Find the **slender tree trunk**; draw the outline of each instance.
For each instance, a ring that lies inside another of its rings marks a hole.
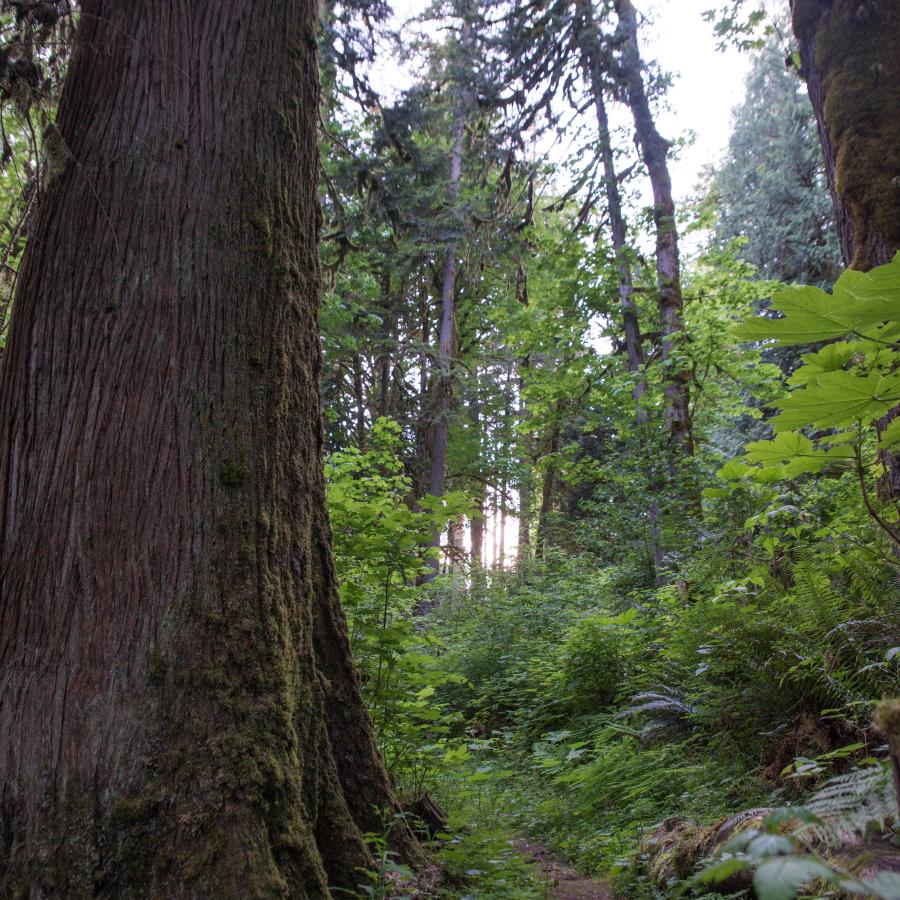
[[[378,358],[376,375],[378,394],[377,417],[388,417],[390,406],[391,366],[391,350],[395,343],[393,316],[390,310],[390,302],[391,274],[390,269],[386,264],[382,270],[381,281],[381,291],[382,311],[385,318],[385,327],[386,339]]]
[[[894,0],[792,0],[793,29],[799,45],[802,75],[815,113],[843,257],[848,267],[864,271],[889,262],[900,247],[900,51],[897,44],[900,31],[900,5]],[[880,452],[886,470],[878,485],[879,493],[885,499],[900,498],[900,455],[887,451]],[[881,431],[900,414],[899,406],[876,423]]]
[[[647,411],[640,401],[646,390],[643,349],[636,306],[633,297],[633,280],[627,244],[627,229],[623,214],[607,113],[604,98],[603,82],[597,47],[599,39],[589,6],[586,21],[590,29],[587,38],[586,64],[589,70],[598,128],[599,147],[604,171],[605,188],[613,249],[616,257],[618,279],[617,283],[629,370],[635,378],[632,394],[634,403],[637,432],[646,432],[649,420]],[[647,508],[649,557],[654,579],[658,581],[663,562],[659,522],[660,509],[657,499],[651,499]],[[660,487],[651,477],[649,487],[651,498],[656,495]]]
[[[639,51],[636,10],[630,0],[614,0],[619,22],[614,39],[619,48],[618,73],[624,85],[644,163],[649,174],[654,200],[654,218],[656,234],[656,265],[662,338],[661,359],[665,373],[666,419],[672,447],[676,457],[690,456],[694,452],[689,407],[690,370],[671,364],[683,339],[683,301],[680,283],[680,270],[674,200],[667,160],[669,144],[656,129],[643,81],[643,66]]]
[[[474,512],[470,518],[471,562],[473,569],[478,569],[482,566],[484,537],[484,509],[485,485],[482,461],[481,434],[481,407],[479,383],[476,378],[475,388],[468,405],[468,413],[475,439],[478,443],[478,454],[476,475],[477,479],[473,498],[474,506]]]
[[[543,558],[549,542],[549,518],[552,507],[552,503],[555,486],[556,470],[552,459],[545,470],[542,484],[541,499],[537,529],[537,554]],[[553,456],[558,452],[561,430],[560,424],[555,424],[552,429],[549,442],[549,456]],[[561,411],[561,403],[557,403],[557,412]]]
[[[498,548],[499,565],[502,569],[505,563],[506,555],[506,530],[507,512],[506,495],[507,489],[506,478],[504,474],[500,487],[500,512],[498,538]]]
[[[428,491],[428,477],[431,469],[427,464],[431,454],[430,444],[431,436],[431,429],[428,419],[428,379],[429,355],[427,349],[431,331],[429,312],[430,298],[427,284],[423,284],[419,294],[419,309],[420,327],[419,342],[420,350],[418,355],[419,375],[418,395],[419,413],[416,424],[416,457],[417,463],[414,467],[414,497],[420,497]]]
[[[518,493],[518,538],[517,561],[520,565],[529,558],[531,550],[531,538],[530,533],[534,462],[525,445],[526,439],[521,430],[516,438],[518,469],[517,487]],[[517,382],[518,398],[518,422],[522,426],[526,420],[525,383],[525,374],[531,363],[527,355],[517,360],[518,376]],[[527,277],[524,268],[520,265],[517,274],[516,288],[517,300],[524,306],[528,305]]]
[[[555,464],[549,463],[545,471],[542,484],[541,503],[537,528],[537,552],[540,557],[544,556],[549,540],[548,536],[549,516],[551,511],[553,494],[555,485]]]
[[[127,3],[87,0],[57,122],[63,157],[46,193],[23,262],[0,398],[0,895],[27,897],[330,897],[330,886],[354,890],[369,856],[360,833],[382,828],[376,808],[397,809],[361,699],[335,587],[320,455],[317,228],[315,123],[318,100],[315,3],[303,0],[261,5],[250,0]],[[400,825],[395,840],[412,862],[420,857],[413,837]]]
[[[622,317],[629,370],[636,376],[633,392],[636,420],[639,425],[646,424],[647,416],[639,401],[646,389],[646,380],[643,374],[644,357],[636,306],[633,297],[633,281],[627,241],[627,229],[623,214],[608,118],[604,97],[604,89],[598,49],[599,38],[591,9],[588,4],[585,19],[585,63],[589,72],[598,130],[598,141],[603,170],[612,245],[615,255],[617,270],[617,286]]]
[[[457,261],[457,242],[455,238],[448,243],[443,274],[438,352],[438,370],[435,382],[436,399],[432,429],[429,483],[429,493],[437,497],[443,496],[445,487],[446,459],[451,393]],[[465,106],[461,103],[454,119],[448,192],[451,208],[455,208],[458,198],[461,174],[465,123]],[[440,534],[436,532],[432,537],[431,547],[439,546]],[[438,571],[439,560],[435,559],[431,563],[435,576]]]
[[[446,567],[446,572],[450,573],[455,572],[459,572],[461,568],[460,563],[463,557],[464,552],[463,547],[463,522],[459,518],[448,523],[448,532],[447,543],[448,547]]]
[[[359,353],[354,353],[353,358],[353,379],[355,410],[355,425],[357,446],[361,449],[365,448],[367,435],[366,414],[367,409],[362,361]]]
[[[490,562],[492,567],[496,568],[498,564],[498,551],[499,547],[498,540],[499,534],[498,530],[499,516],[499,494],[496,489],[491,492],[491,518],[492,526],[490,530],[491,540]]]

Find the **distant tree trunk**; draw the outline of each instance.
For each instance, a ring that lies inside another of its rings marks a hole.
[[[623,215],[607,115],[598,73],[595,77],[594,97],[601,157],[603,162],[605,187],[612,244],[616,259],[618,277],[617,282],[629,370],[636,377],[632,394],[635,405],[635,418],[638,425],[645,425],[648,421],[646,412],[640,402],[646,388],[646,380],[643,373],[644,358],[638,317],[633,297],[633,280],[626,239],[626,227]]]
[[[595,91],[595,105],[599,130],[613,245],[618,265],[618,286],[629,369],[635,378],[633,395],[637,431],[645,433],[649,422],[648,413],[640,401],[646,389],[646,379],[643,371],[644,357],[637,312],[633,297],[633,282],[626,241],[626,228],[622,210],[606,111],[598,76]],[[658,500],[651,499],[647,508],[649,562],[654,580],[659,581],[663,566],[663,555],[659,523],[660,509]],[[656,479],[651,477],[649,487],[651,498],[655,497],[661,486]]]
[[[642,157],[650,178],[654,201],[654,218],[656,234],[656,263],[662,339],[661,358],[665,373],[666,419],[672,447],[677,457],[693,455],[693,441],[689,407],[690,370],[670,364],[683,338],[683,301],[680,283],[680,270],[675,211],[671,181],[667,163],[669,144],[658,132],[652,114],[643,81],[643,67],[638,44],[637,15],[631,0],[614,0],[619,22],[614,39],[619,49],[618,74],[625,88],[628,104],[631,110]]]
[[[438,352],[438,370],[435,381],[436,402],[434,406],[432,430],[429,484],[428,490],[433,496],[440,497],[444,495],[447,444],[450,410],[456,288],[457,256],[457,242],[455,238],[448,242],[443,274]],[[448,192],[451,208],[455,207],[458,199],[461,175],[465,121],[465,108],[461,103],[454,120]],[[440,545],[440,533],[434,533],[431,544],[432,548]],[[435,559],[430,562],[434,575],[438,573],[439,560]]]
[[[448,523],[447,534],[447,553],[446,570],[448,573],[453,572],[457,572],[461,570],[461,562],[464,554],[463,543],[463,523],[461,519],[456,519]]]
[[[491,543],[490,562],[492,567],[496,569],[498,562],[498,532],[499,510],[499,492],[495,488],[491,493],[491,502],[490,500],[492,528],[490,529]]]
[[[418,356],[419,376],[418,394],[419,414],[416,421],[416,464],[413,470],[413,497],[420,497],[427,492],[430,469],[429,461],[431,453],[430,447],[431,429],[428,419],[428,378],[429,358],[428,347],[431,329],[429,313],[430,298],[427,284],[423,284],[419,293],[419,317],[420,323],[419,344],[420,348]]]
[[[534,462],[526,448],[524,435],[520,432],[516,440],[517,446],[518,477],[516,486],[518,491],[518,535],[517,562],[520,564],[527,560],[531,551],[531,538],[530,534]],[[525,383],[525,374],[531,363],[527,355],[517,360],[518,420],[521,425],[526,420]],[[517,273],[516,290],[518,302],[526,307],[528,303],[527,276],[521,265]]]
[[[391,351],[394,341],[394,325],[387,320],[390,304],[391,273],[389,266],[384,265],[381,275],[381,291],[382,311],[386,318],[385,341],[378,357],[376,373],[378,394],[377,417],[385,417],[389,415],[390,407],[391,367]]]
[[[481,404],[479,386],[476,378],[475,387],[468,404],[468,412],[475,438],[479,445],[477,479],[473,495],[474,512],[470,518],[471,561],[473,569],[481,568],[482,563],[484,539],[484,509],[485,487],[484,475],[481,463],[482,458],[481,443]]]
[[[25,253],[0,394],[0,892],[4,897],[331,897],[330,887],[354,890],[370,858],[361,833],[383,829],[376,807],[397,810],[360,695],[335,584],[320,455],[318,301],[316,4],[311,1],[196,0],[189,4],[87,0],[59,114],[60,157]],[[413,862],[422,857],[409,830],[392,830],[400,850]]]
[[[475,498],[475,510],[470,520],[471,560],[473,567],[478,568],[483,565],[484,537],[484,494],[482,490]]]
[[[543,558],[548,544],[548,536],[549,518],[552,506],[552,501],[555,485],[555,465],[551,462],[547,466],[543,477],[541,499],[537,529],[537,554]]]
[[[356,443],[359,448],[365,448],[367,435],[366,416],[367,405],[365,393],[364,376],[361,357],[359,353],[353,353],[353,385],[354,391]]]
[[[616,257],[618,278],[617,283],[629,370],[636,377],[632,392],[635,412],[635,422],[638,432],[645,432],[649,421],[648,413],[640,401],[646,390],[646,380],[643,369],[644,357],[637,310],[633,297],[633,279],[627,244],[627,229],[623,214],[607,113],[604,98],[604,88],[598,48],[599,39],[590,6],[588,6],[586,20],[588,31],[586,38],[586,64],[589,70],[598,128],[599,149],[604,171],[604,180],[613,249]],[[663,562],[659,522],[660,507],[657,500],[652,499],[647,507],[649,557],[654,579],[658,581]],[[651,478],[650,492],[653,497],[661,486]]]
[[[543,557],[549,541],[549,519],[555,486],[556,472],[555,464],[551,459],[545,470],[542,483],[541,502],[538,519],[537,532],[537,555]],[[552,428],[548,445],[548,454],[552,457],[558,452],[562,426],[556,423]],[[562,403],[557,402],[557,412],[561,411]]]
[[[793,29],[799,45],[802,75],[815,113],[844,261],[850,268],[864,271],[889,262],[900,247],[900,46],[900,5],[894,0],[792,0]],[[878,486],[880,495],[887,499],[900,497],[900,455],[882,450],[885,473]],[[877,423],[882,430],[900,414],[899,406]]]
[[[603,73],[600,61],[599,39],[590,2],[585,8],[584,61],[589,74],[598,128],[598,141],[603,170],[612,245],[615,254],[617,270],[617,283],[629,369],[636,377],[633,393],[637,424],[645,424],[648,418],[639,401],[646,389],[646,380],[642,372],[644,358],[637,312],[633,297],[633,279],[627,244],[627,229],[623,214],[608,118],[604,97]]]
[[[504,474],[500,487],[500,514],[498,528],[498,560],[500,568],[504,567],[506,555],[506,530],[507,512],[506,493],[508,488]]]

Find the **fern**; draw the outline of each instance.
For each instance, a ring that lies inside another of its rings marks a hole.
[[[886,763],[858,768],[846,774],[830,779],[812,795],[805,806],[817,819],[802,826],[794,836],[805,844],[823,843],[831,846],[855,844],[872,828],[884,829],[889,821],[898,822],[898,810],[889,767]]]
[[[631,705],[616,714],[617,719],[650,714],[654,717],[646,722],[642,731],[643,736],[647,737],[669,729],[673,726],[683,724],[685,718],[699,710],[689,704],[673,689],[665,687],[658,691],[647,691],[632,696],[630,700]]]

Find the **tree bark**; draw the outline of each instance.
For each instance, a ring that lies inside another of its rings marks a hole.
[[[556,479],[555,455],[558,452],[562,427],[558,421],[551,428],[548,443],[548,454],[551,458],[545,469],[542,483],[541,502],[538,519],[536,539],[536,552],[539,557],[543,558],[549,542],[549,519],[551,512]],[[562,410],[562,401],[557,401],[557,416]]]
[[[890,261],[900,245],[900,55],[897,48],[897,36],[900,31],[900,6],[893,0],[792,0],[793,29],[799,45],[801,67],[817,122],[844,260],[849,267],[864,271]]]
[[[614,38],[619,50],[618,74],[624,86],[635,126],[637,139],[650,179],[654,201],[654,219],[656,234],[656,262],[660,318],[662,335],[661,358],[665,373],[666,419],[672,448],[676,457],[693,455],[693,440],[689,409],[690,371],[683,366],[673,365],[684,337],[683,308],[675,208],[667,159],[669,144],[657,131],[644,86],[637,32],[637,14],[631,0],[614,0],[619,23]]]
[[[894,0],[792,0],[792,21],[800,52],[801,70],[815,114],[844,262],[851,268],[864,271],[889,262],[900,247],[900,54],[896,40],[900,30],[900,5]],[[886,499],[900,498],[900,455],[881,450],[885,473],[878,485],[879,494]],[[899,406],[876,423],[881,431],[900,414]]]
[[[398,810],[361,699],[336,591],[320,455],[318,304],[319,295],[316,118],[318,99],[315,3],[306,0],[259,5],[251,0],[121,3],[86,0],[56,130],[64,153],[53,175],[23,261],[0,398],[0,894],[26,897],[329,897],[331,887],[353,890],[370,859],[360,832],[383,830],[377,807]],[[398,848],[414,863],[422,851],[402,825],[391,832]]]
[[[386,264],[381,272],[381,289],[382,313],[385,319],[385,338],[378,357],[376,367],[377,388],[378,392],[377,417],[388,417],[390,410],[390,395],[392,350],[396,344],[395,324],[391,309],[391,270]]]
[[[531,553],[531,533],[530,535],[534,462],[526,446],[527,439],[522,431],[518,431],[516,438],[518,472],[516,483],[518,494],[518,533],[517,564],[521,565],[527,561]],[[518,375],[517,381],[518,401],[517,418],[520,425],[525,424],[527,413],[525,395],[526,380],[525,375],[530,366],[530,359],[527,355],[516,360]],[[524,306],[528,306],[528,296],[527,277],[524,267],[520,265],[517,272],[516,287],[517,300]]]
[[[353,354],[353,367],[352,371],[355,408],[355,418],[356,446],[365,450],[367,434],[366,414],[367,410],[366,393],[361,355],[357,352]]]

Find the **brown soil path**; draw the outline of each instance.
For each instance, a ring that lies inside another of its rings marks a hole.
[[[531,862],[537,864],[548,883],[549,897],[553,900],[614,900],[614,894],[607,884],[583,876],[553,855],[549,849],[531,840],[520,838],[514,842],[515,848]]]

